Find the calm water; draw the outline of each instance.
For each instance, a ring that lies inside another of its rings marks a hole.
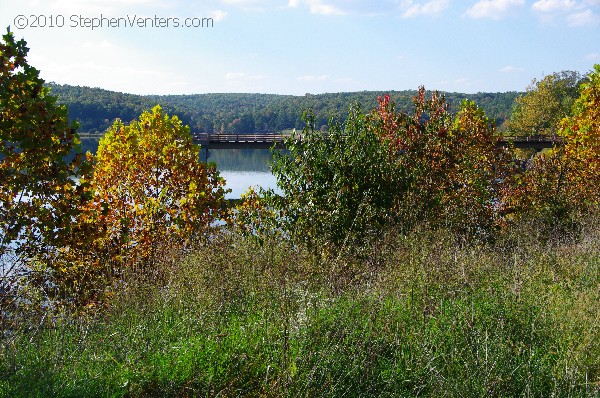
[[[251,186],[260,186],[266,189],[276,189],[276,182],[275,177],[271,174],[269,166],[272,159],[269,149],[220,149],[216,150],[210,150],[208,160],[216,163],[221,175],[226,181],[226,187],[232,190],[225,198],[237,198]],[[95,139],[84,139],[82,141],[82,150],[96,153],[99,142]]]
[[[221,149],[217,150],[211,150],[208,160],[216,163],[221,175],[226,181],[226,187],[232,190],[225,198],[237,198],[251,186],[255,187],[259,186],[266,189],[276,189],[276,179],[271,173],[269,167],[272,158],[269,150],[257,149]]]

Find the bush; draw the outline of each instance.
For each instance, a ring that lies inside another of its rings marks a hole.
[[[395,105],[387,96],[379,98],[379,108],[365,115],[357,105],[352,107],[345,122],[330,121],[327,134],[317,130],[309,113],[303,133],[291,136],[287,142],[287,151],[275,151],[272,169],[283,195],[264,194],[261,200],[250,199],[269,209],[287,235],[296,241],[318,249],[323,253],[335,253],[342,248],[351,250],[377,238],[384,227],[395,227],[407,231],[422,223],[435,227],[448,228],[469,236],[489,233],[498,222],[500,215],[498,204],[502,186],[511,170],[512,159],[509,153],[498,145],[500,137],[481,109],[471,102],[465,101],[457,115],[451,115],[444,99],[434,92],[429,100],[422,87],[414,100],[415,108],[414,115],[395,111]],[[246,211],[252,207],[249,201],[242,208]],[[260,228],[250,227],[249,231],[260,232]]]

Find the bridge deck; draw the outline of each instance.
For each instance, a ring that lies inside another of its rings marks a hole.
[[[274,143],[276,147],[280,148],[284,147],[285,140],[290,135],[282,134],[209,134],[203,133],[194,135],[194,141],[201,144],[204,148],[211,149],[262,148],[271,148]],[[532,137],[506,137],[498,144],[502,146],[507,146],[511,144],[516,148],[528,148],[540,150],[562,144],[562,140],[557,137],[547,137],[536,136]]]
[[[563,142],[561,138],[557,137],[532,136],[530,137],[505,137],[500,143],[505,146],[511,144],[516,148],[525,149],[529,148],[539,150],[550,148],[557,146],[562,145]]]
[[[267,149],[275,145],[276,148],[283,148],[285,143],[285,139],[289,137],[289,134],[271,133],[241,134],[221,134],[197,133],[193,135],[193,141],[199,144],[205,149]],[[540,150],[562,144],[562,140],[558,137],[551,137],[533,136],[531,137],[507,137],[500,141],[499,145],[506,146],[511,144],[516,148],[528,148]],[[104,135],[98,134],[81,134],[81,138],[100,138]]]
[[[245,148],[262,149],[266,149],[271,148],[275,144],[276,147],[283,148],[285,139],[286,139],[290,136],[286,134],[265,133],[255,134],[219,134],[198,133],[193,135],[193,139],[195,143],[199,143],[203,148],[212,149],[241,149]]]

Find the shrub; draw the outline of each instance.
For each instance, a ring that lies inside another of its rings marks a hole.
[[[295,240],[319,248],[326,253],[340,249],[360,247],[361,243],[377,238],[384,226],[395,226],[407,231],[421,223],[447,228],[470,235],[489,232],[497,222],[500,209],[497,205],[502,185],[511,169],[511,155],[497,144],[501,138],[482,110],[473,103],[465,100],[456,116],[449,113],[447,102],[436,92],[428,99],[423,87],[414,99],[414,114],[398,112],[388,96],[379,98],[379,108],[365,115],[358,106],[351,107],[345,123],[330,121],[327,134],[317,130],[309,113],[304,131],[291,137],[287,141],[287,151],[274,151],[273,171],[283,195],[263,194],[262,204],[272,210],[271,216],[278,217],[282,229]]]

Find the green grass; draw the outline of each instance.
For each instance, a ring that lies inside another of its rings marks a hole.
[[[421,232],[407,237],[389,233],[366,257],[321,259],[277,241],[259,246],[251,240],[233,235],[223,237],[178,261],[165,262],[164,282],[159,285],[134,277],[115,291],[111,307],[86,318],[59,318],[36,332],[22,328],[5,343],[0,359],[0,397],[322,396],[427,397],[598,397],[600,392],[600,228],[591,225],[579,239],[562,242],[537,239],[532,231],[516,231],[494,243],[459,245],[451,235],[441,232]]]

